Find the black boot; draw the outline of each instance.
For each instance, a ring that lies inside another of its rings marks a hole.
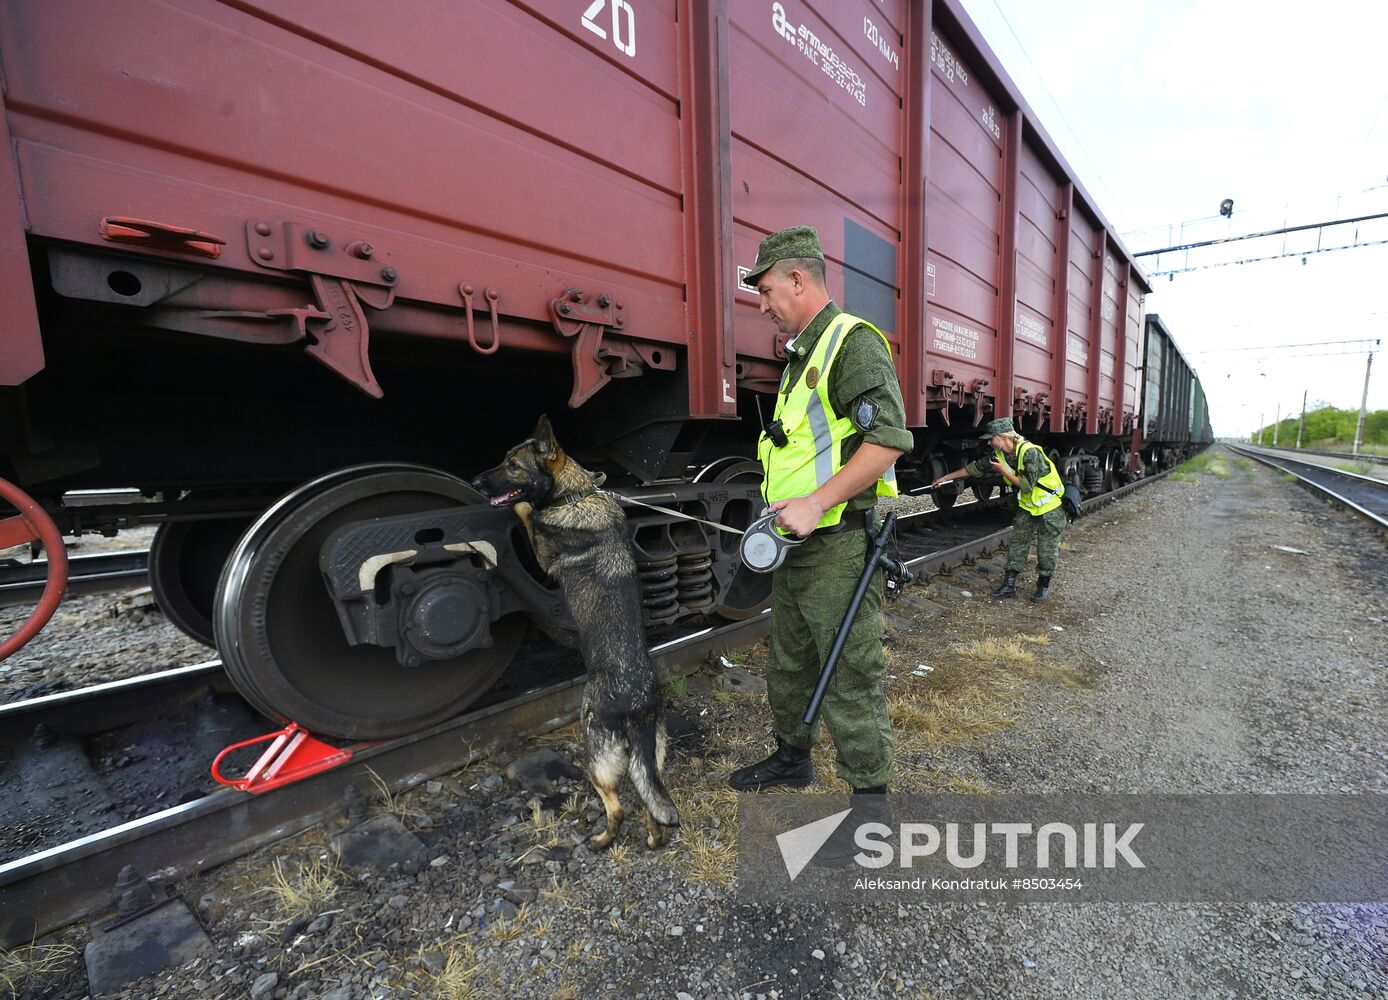
[[[1048,601],[1051,577],[1048,575],[1039,575],[1037,581],[1037,586],[1034,594],[1030,600],[1034,603],[1043,603]]]
[[[885,785],[867,788],[855,789],[851,802],[852,810],[829,837],[811,860],[811,864],[817,867],[843,867],[852,863],[854,857],[864,849],[856,843],[856,835],[860,826],[870,823],[880,823],[890,828],[894,823]],[[872,840],[890,839],[874,834]]]
[[[814,767],[809,751],[790,746],[777,737],[777,751],[764,760],[734,771],[729,777],[729,785],[736,790],[755,791],[777,785],[787,785],[793,787],[805,787],[813,782],[815,775]]]
[[[997,599],[1012,597],[1016,595],[1016,580],[1018,575],[1018,571],[1006,570],[1002,584],[997,588],[991,592],[990,597]]]

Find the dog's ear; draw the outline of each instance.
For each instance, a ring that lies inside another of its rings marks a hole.
[[[558,452],[559,448],[547,415],[542,415],[538,421],[532,436],[537,445],[538,452],[544,456],[549,456]]]

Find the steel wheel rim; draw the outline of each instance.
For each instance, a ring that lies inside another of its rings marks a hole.
[[[461,480],[424,466],[372,465],[343,469],[307,484],[281,499],[246,531],[229,557],[216,593],[214,624],[227,673],[249,702],[272,719],[295,721],[316,732],[346,738],[371,739],[402,735],[450,718],[490,687],[505,669],[524,635],[525,619],[513,615],[493,624],[494,646],[410,669],[396,663],[394,650],[371,646],[349,647],[342,636],[333,605],[318,579],[317,558],[322,536],[350,520],[456,503],[477,502],[482,498]]]

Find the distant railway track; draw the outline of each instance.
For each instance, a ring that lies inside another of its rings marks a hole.
[[[0,929],[0,947],[67,925],[109,904],[112,886],[122,866],[181,877],[225,862],[314,825],[339,809],[348,786],[365,787],[367,767],[395,789],[462,767],[509,744],[553,730],[576,718],[584,681],[576,654],[550,648],[549,661],[529,668],[534,683],[526,685],[524,656],[518,658],[522,678],[496,690],[459,717],[411,736],[355,746],[350,763],[259,796],[224,788],[206,793],[209,753],[194,747],[180,774],[166,774],[144,785],[164,790],[177,804],[128,817],[129,804],[102,807],[124,820],[108,827],[84,830],[69,842],[37,844],[32,851],[0,861],[0,886],[11,921]],[[213,737],[209,747],[220,748],[271,728],[239,698],[217,660],[198,665],[0,707],[0,755],[16,767],[56,750],[74,756],[80,748],[141,746],[141,733],[168,735],[174,723]],[[1004,545],[1010,535],[1011,510],[996,498],[939,511],[900,515],[897,537],[899,549],[918,579],[963,565]],[[764,613],[749,620],[690,630],[651,648],[661,670],[685,673],[724,653],[749,646],[769,633],[770,615]],[[1162,473],[1085,501],[1092,510],[1166,475]],[[174,732],[169,742],[187,751],[189,740]],[[118,756],[102,763],[133,768]],[[120,739],[102,739],[105,732],[119,733]]]
[[[1302,484],[1353,510],[1382,528],[1388,528],[1388,484],[1372,478],[1295,460],[1280,453],[1273,454],[1247,447],[1226,445],[1233,451],[1291,475]]]
[[[1349,453],[1302,449],[1292,449],[1250,445],[1249,447],[1291,456],[1300,455],[1309,455],[1340,460],[1353,463],[1366,463],[1380,465],[1388,465],[1388,456],[1364,452],[1357,455]]]

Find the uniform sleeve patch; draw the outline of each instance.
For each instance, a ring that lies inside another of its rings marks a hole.
[[[875,429],[880,412],[880,406],[865,395],[857,397],[852,410],[852,421],[859,430],[866,432]]]

